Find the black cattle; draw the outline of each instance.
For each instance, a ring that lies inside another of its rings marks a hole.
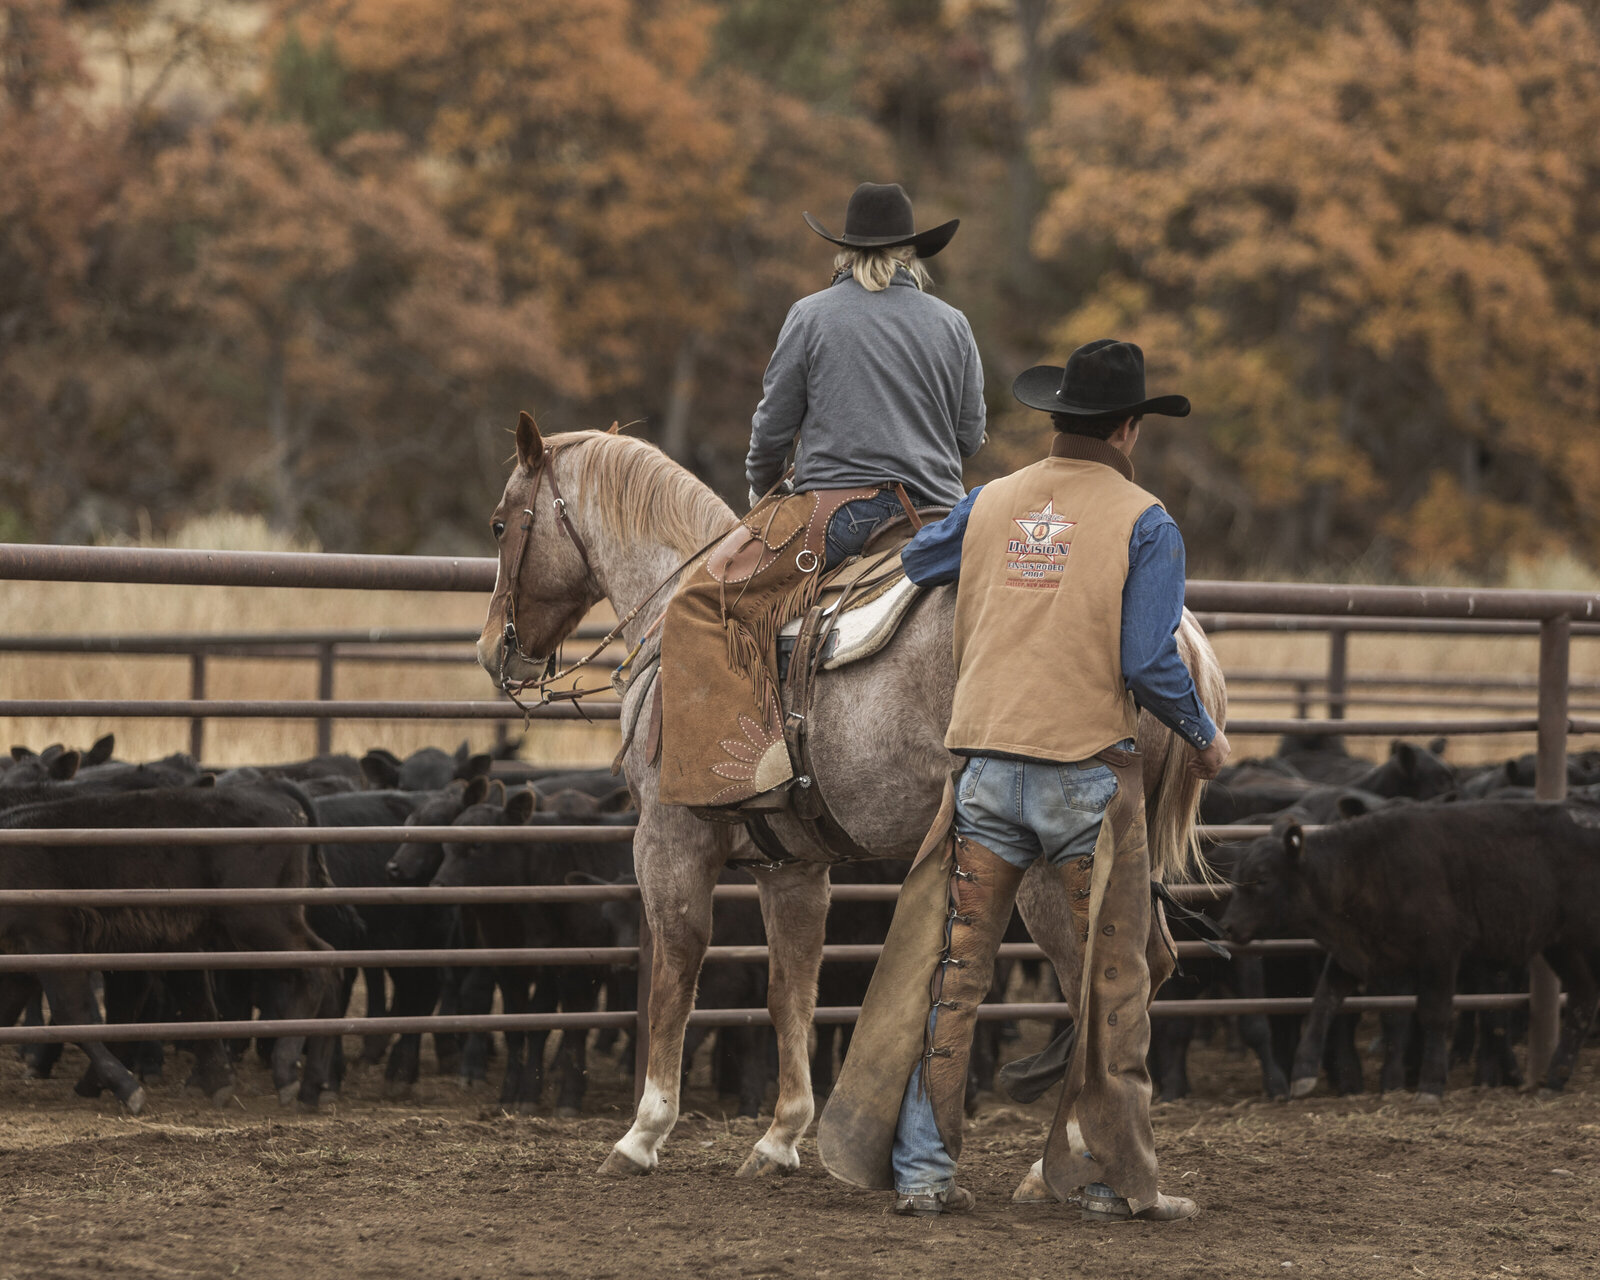
[[[844,900],[837,898],[830,902],[825,929],[826,945],[882,945],[893,918],[896,903],[892,898],[881,901]],[[863,1000],[876,964],[875,960],[847,961],[825,961],[819,970],[817,1003],[819,1007],[859,1006]],[[818,1024],[811,1064],[813,1091],[820,1097],[828,1097],[834,1081],[836,1045],[839,1063],[847,1055],[855,1024]],[[838,885],[902,883],[910,865],[902,861],[872,860],[838,864],[829,870],[831,884]]]
[[[322,753],[307,759],[259,767],[261,772],[271,778],[280,778],[299,783],[336,776],[347,778],[359,785],[363,777],[360,761],[347,753]]]
[[[24,953],[199,949],[224,944],[235,949],[298,952],[325,949],[298,906],[107,909],[93,911],[37,906],[0,908],[0,950]],[[0,860],[0,887],[61,889],[302,887],[312,882],[311,851],[307,846],[254,844],[147,848],[109,844],[74,848],[69,858],[49,846],[18,846]],[[288,787],[220,789],[181,788],[73,798],[26,806],[0,815],[5,828],[104,827],[108,828],[308,825],[310,803]],[[101,1017],[86,973],[51,972],[38,975],[56,1018],[70,1023],[97,1024]],[[209,986],[202,971],[171,971],[166,982],[184,1019],[209,1022],[217,1017]],[[101,1041],[81,1042],[101,1079],[132,1112],[143,1106],[143,1093],[137,1081]],[[308,1017],[331,1013],[333,985],[326,970],[296,970],[292,1017]],[[231,1089],[231,1072],[219,1042],[202,1040],[195,1045],[200,1084],[219,1097]],[[298,1089],[302,1101],[314,1105],[326,1075],[331,1043],[319,1037],[309,1048],[306,1074]],[[294,1072],[302,1042],[284,1040],[274,1062],[274,1081],[284,1102],[295,1093]],[[13,1025],[27,1000],[0,1008],[0,1025]],[[5,994],[13,1001],[26,984],[11,983]]]
[[[1214,956],[1182,959],[1173,975],[1154,995],[1164,1001],[1212,998],[1260,999],[1267,994],[1267,968],[1261,956],[1235,955],[1227,959]],[[1153,1087],[1164,1102],[1188,1097],[1187,1054],[1196,1030],[1196,1019],[1184,1015],[1152,1019],[1148,1065]],[[1240,1040],[1256,1055],[1261,1067],[1264,1092],[1271,1098],[1286,1099],[1289,1095],[1286,1062],[1280,1062],[1274,1050],[1271,1026],[1266,1015],[1241,1015],[1237,1021]],[[1202,920],[1188,921],[1178,913],[1168,912],[1168,925],[1175,941],[1205,941],[1215,936]],[[1215,872],[1228,879],[1237,846],[1221,846],[1208,856]],[[1222,907],[1213,901],[1199,908],[1201,915],[1220,916]]]
[[[324,797],[314,802],[318,821],[327,826],[450,825],[466,806],[482,802],[489,788],[481,777],[470,783],[456,783],[438,792],[383,791]],[[440,950],[459,945],[461,934],[459,914],[449,905],[421,903],[401,906],[364,906],[356,909],[364,928],[364,947],[376,950]],[[384,969],[366,970],[367,1016],[415,1017],[433,1014],[445,989],[445,969],[399,965],[386,971],[395,993],[387,1000]],[[396,841],[377,844],[324,844],[323,852],[333,884],[344,887],[384,887],[397,883],[387,867],[401,846]],[[389,1054],[385,1075],[389,1096],[406,1096],[415,1084],[420,1070],[420,1032],[400,1035]],[[441,1071],[455,1071],[460,1058],[456,1037],[435,1038],[435,1050]],[[362,1059],[374,1063],[381,1059],[390,1038],[386,1035],[368,1035]]]
[[[617,809],[626,807],[618,795],[619,791],[626,793],[628,784],[604,766],[587,769],[544,773],[537,777],[529,779],[529,785],[544,798],[562,792],[577,792],[594,797]]]
[[[1286,735],[1281,738],[1276,752],[1268,763],[1289,767],[1298,776],[1325,785],[1348,785],[1370,770],[1370,761],[1349,755],[1342,736],[1322,734],[1302,735]]]
[[[620,879],[632,866],[630,839],[595,843],[563,842],[504,844],[485,842],[446,843],[433,883],[446,886],[563,885],[572,877],[591,876],[606,880]],[[499,948],[612,946],[613,928],[598,904],[583,902],[537,902],[514,904],[475,904],[462,908],[469,944]],[[495,971],[506,1013],[591,1012],[595,1007],[606,968],[592,965],[500,966]],[[523,1112],[536,1110],[543,1088],[543,1057],[548,1031],[506,1033],[507,1060],[500,1105]],[[534,812],[537,799],[531,791],[514,792],[503,806],[490,803],[465,808],[455,822],[460,826],[568,825],[569,819]],[[557,1115],[577,1115],[586,1085],[587,1034],[563,1034],[556,1061],[560,1081],[556,1106]],[[631,824],[632,814],[603,817],[600,823]],[[403,874],[412,862],[402,850],[395,869]],[[463,1013],[470,1010],[463,992]]]
[[[719,1095],[737,1096],[737,1114],[748,1118],[760,1115],[768,1083],[776,1077],[776,1035],[769,1025],[714,1028],[691,1025],[686,1032],[683,1053],[683,1074],[686,1080],[697,1052],[715,1030],[711,1064],[711,1082]],[[764,962],[734,962],[710,961],[702,968],[696,996],[697,1009],[765,1008],[768,1001],[768,965]],[[765,946],[766,935],[759,903],[753,899],[717,899],[713,905],[711,946]],[[732,867],[719,876],[719,884],[752,884],[751,876],[743,870]],[[626,910],[613,912],[613,918],[624,915],[636,917],[637,907],[631,903],[618,905]]]
[[[1253,843],[1244,856],[1223,925],[1238,940],[1309,933],[1330,951],[1291,1076],[1296,1095],[1311,1091],[1328,1021],[1361,982],[1408,979],[1416,981],[1421,1038],[1419,1099],[1441,1097],[1448,1067],[1452,999],[1463,958],[1470,955],[1504,967],[1520,967],[1542,953],[1569,990],[1561,1039],[1545,1083],[1559,1089],[1569,1076],[1600,999],[1600,816],[1586,806],[1487,800],[1390,808],[1308,834],[1297,825]]]
[[[433,747],[422,748],[403,759],[384,749],[372,749],[359,762],[360,773],[370,788],[433,792],[441,790],[454,781],[469,781],[475,777],[488,777],[494,758],[490,753],[473,754],[464,740],[452,755]]]

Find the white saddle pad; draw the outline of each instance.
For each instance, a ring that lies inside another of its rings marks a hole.
[[[831,642],[831,655],[823,664],[823,669],[834,669],[873,655],[881,650],[895,631],[921,589],[907,578],[902,578],[865,605],[849,608],[834,624],[832,630],[836,639]],[[794,619],[780,630],[780,638],[795,639],[799,634],[801,619]],[[830,615],[838,605],[826,609]]]

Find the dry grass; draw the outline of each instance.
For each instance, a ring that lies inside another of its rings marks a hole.
[[[1348,638],[1347,663],[1349,675],[1460,674],[1464,679],[1537,677],[1538,638],[1358,634]],[[1328,639],[1322,634],[1269,634],[1223,633],[1213,640],[1225,671],[1294,672],[1320,676],[1327,671]],[[1505,708],[1479,710],[1446,704],[1397,707],[1367,704],[1358,700],[1348,705],[1347,716],[1376,719],[1474,719],[1520,717],[1524,712]],[[1453,763],[1466,764],[1495,761],[1533,749],[1532,733],[1458,736],[1451,740],[1447,756]],[[1571,650],[1571,675],[1573,682],[1600,682],[1600,638],[1576,638]],[[1296,714],[1292,694],[1275,703],[1234,703],[1229,710],[1231,718],[1277,718]],[[1232,739],[1236,754],[1270,753],[1275,742],[1265,737],[1241,735]],[[1413,696],[1434,692],[1452,699],[1467,695],[1468,687],[1448,690],[1402,689],[1366,690],[1373,698],[1394,694]],[[1517,701],[1533,716],[1536,696],[1531,688],[1523,692],[1495,691],[1483,694],[1487,699]],[[1381,755],[1388,749],[1384,739],[1349,739],[1349,748],[1358,754]],[[1572,695],[1572,705],[1600,708],[1600,693],[1578,690]],[[1230,695],[1276,692],[1268,687],[1241,684],[1230,685]],[[1326,707],[1312,700],[1311,715],[1326,715]]]
[[[485,600],[478,594],[227,588],[78,583],[0,582],[0,614],[10,635],[161,635],[367,628],[460,628],[475,635],[483,623]],[[188,657],[0,654],[0,687],[7,697],[100,699],[187,698],[191,689]],[[342,699],[490,700],[494,690],[463,644],[461,664],[398,665],[350,662],[338,667],[333,696]],[[188,748],[190,729],[186,720],[0,718],[0,745],[86,744],[105,732],[115,732],[121,758],[147,759]],[[314,753],[316,728],[312,722],[211,719],[206,726],[206,761],[221,765],[296,759]],[[359,721],[334,724],[333,749],[358,753],[380,745],[402,754],[428,744],[452,747],[464,738],[483,750],[495,739],[492,721]],[[267,699],[316,697],[317,672],[314,660],[208,659],[207,692],[211,698]],[[613,727],[556,723],[530,725],[521,755],[536,762],[609,763],[615,748]],[[230,516],[191,523],[164,545],[229,550],[316,550],[271,534],[260,521]]]
[[[18,582],[0,584],[0,613],[10,634],[189,634],[386,627],[479,629],[485,601],[477,595]],[[0,655],[0,687],[9,698],[187,698],[190,665],[185,657]],[[1537,671],[1537,639],[1356,634],[1349,642],[1348,667],[1352,675],[1414,673],[1533,677]],[[460,665],[341,664],[334,696],[353,699],[487,699],[493,692],[482,672],[465,659]],[[0,719],[0,744],[85,743],[114,730],[122,757],[141,760],[188,748],[186,720]],[[229,764],[299,758],[313,751],[316,731],[310,722],[212,720],[207,725],[207,762]],[[212,658],[208,668],[208,694],[215,698],[311,698],[317,690],[314,661]],[[358,752],[379,745],[401,753],[429,744],[451,747],[464,738],[480,749],[494,740],[491,722],[362,721],[334,725],[334,749]],[[1220,634],[1214,642],[1226,670],[1322,673],[1327,669],[1327,639],[1320,634]],[[561,723],[530,726],[521,755],[536,762],[608,764],[615,747],[615,727]],[[163,545],[238,550],[316,550],[272,534],[260,520],[229,516],[193,521]],[[1600,582],[1591,570],[1571,562],[1553,560],[1518,567],[1503,585],[1547,589],[1594,589]],[[1494,760],[1531,749],[1531,734],[1457,737],[1448,754],[1458,764]],[[1387,718],[1508,716],[1519,712],[1442,706],[1382,707],[1356,702],[1349,715]],[[1572,649],[1573,680],[1600,681],[1600,643],[1580,638]],[[1291,717],[1295,706],[1289,694],[1276,703],[1234,703],[1233,718]],[[1273,749],[1270,739],[1239,737],[1235,751],[1256,755]],[[1351,740],[1352,749],[1380,755],[1387,747],[1382,741]],[[1533,692],[1488,694],[1534,707]],[[1600,694],[1578,692],[1573,705],[1600,706]],[[1234,695],[1265,692],[1261,687],[1238,684]]]

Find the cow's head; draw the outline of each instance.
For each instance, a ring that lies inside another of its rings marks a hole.
[[[1234,888],[1220,923],[1225,933],[1236,942],[1247,942],[1265,938],[1302,937],[1312,932],[1313,916],[1311,895],[1305,878],[1306,836],[1299,822],[1281,822],[1271,835],[1260,837],[1246,848],[1229,877]]]

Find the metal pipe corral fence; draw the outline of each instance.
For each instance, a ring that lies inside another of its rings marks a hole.
[[[1584,593],[1194,581],[1187,601],[1212,631],[1320,631],[1330,638],[1326,675],[1249,674],[1250,682],[1290,684],[1300,716],[1235,720],[1228,727],[1236,733],[1370,735],[1534,732],[1539,795],[1553,801],[1565,795],[1567,736],[1600,731],[1600,720],[1571,717],[1568,659],[1572,638],[1600,635],[1600,594]],[[134,716],[190,719],[192,752],[199,757],[207,717],[314,719],[325,751],[335,719],[517,720],[525,714],[507,703],[484,701],[359,701],[334,699],[336,664],[343,659],[466,663],[468,653],[408,652],[413,646],[470,644],[476,636],[463,630],[383,629],[186,636],[39,636],[0,638],[0,652],[188,656],[191,697],[165,700],[0,700],[0,714],[15,716]],[[641,911],[639,947],[480,949],[442,951],[103,953],[0,957],[0,973],[128,967],[154,969],[579,963],[637,965],[641,1009],[580,1013],[0,1028],[2,1042],[200,1038],[369,1032],[635,1028],[640,1082],[648,1043],[648,999],[652,941]],[[193,551],[0,544],[0,579],[336,589],[487,593],[495,581],[495,561],[471,558]],[[1441,686],[1449,676],[1363,676],[1348,672],[1348,636],[1360,632],[1540,637],[1537,680],[1483,682],[1482,687],[1533,691],[1538,703],[1526,715],[1491,718],[1360,719],[1346,715],[1362,687]],[[456,903],[637,900],[636,885],[557,886],[45,890],[0,891],[0,906],[48,907]],[[631,837],[631,826],[551,828],[325,828],[0,831],[0,857],[7,847],[51,845],[64,851],[113,844],[159,846],[229,843],[512,841],[612,841]],[[229,657],[302,659],[317,662],[317,698],[298,700],[214,700],[207,698],[207,659]],[[1530,995],[1458,995],[1460,1010],[1531,1006],[1530,1075],[1538,1077],[1551,1052],[1561,997],[1552,974],[1536,971]],[[1310,1000],[1157,1001],[1155,1016],[1307,1012]],[[620,709],[615,701],[538,708],[540,720],[613,719]],[[770,1022],[766,1010],[696,1010],[693,1025],[732,1026]],[[1065,1004],[1000,1004],[980,1009],[983,1018],[1063,1017]],[[839,885],[835,901],[891,899],[898,885]],[[713,947],[705,958],[714,963],[761,962],[765,947]],[[1412,997],[1361,997],[1344,1002],[1351,1011],[1412,1008]],[[1309,940],[1284,940],[1235,949],[1254,955],[1315,950]],[[871,960],[877,946],[829,946],[824,959]],[[817,1022],[849,1022],[857,1008],[818,1008]],[[1212,828],[1213,839],[1249,839],[1261,828]],[[1001,953],[1021,959],[1043,955],[1033,944],[1008,944]],[[718,886],[721,898],[754,896],[756,885]],[[1179,894],[1194,901],[1219,896],[1211,887],[1187,886]],[[1308,715],[1314,690],[1329,711],[1323,720]],[[1198,953],[1201,944],[1183,943],[1179,955]]]

